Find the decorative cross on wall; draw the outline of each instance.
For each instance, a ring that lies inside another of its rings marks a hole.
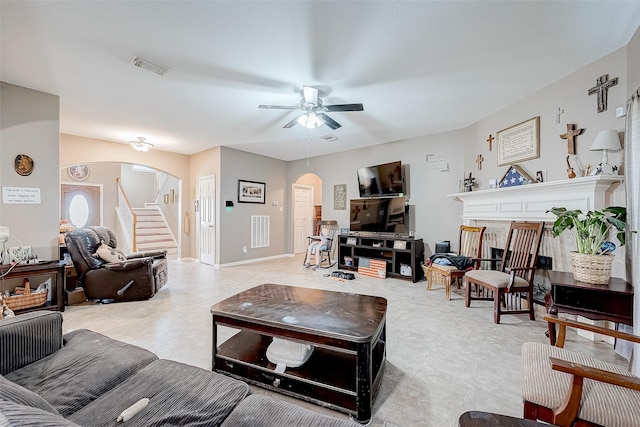
[[[490,134],[486,141],[488,142],[489,147],[489,151],[492,151],[492,143],[494,139],[494,137]]]
[[[558,107],[556,111],[551,115],[554,116],[556,120],[556,124],[559,124],[560,122],[560,115],[564,113],[564,110],[559,107]]]
[[[478,154],[478,155],[475,161],[477,164],[478,169],[479,171],[482,170],[482,163],[484,159],[481,154]]]
[[[567,140],[567,144],[568,154],[576,154],[575,145],[577,136],[583,133],[586,129],[576,129],[576,124],[567,124],[567,131],[565,134],[561,134],[560,137]]]
[[[618,77],[608,80],[609,76],[610,75],[606,74],[598,78],[597,78],[597,84],[592,88],[588,89],[588,95],[592,95],[597,93],[597,101],[598,113],[600,113],[607,110],[607,104],[608,90],[609,88],[618,84]]]

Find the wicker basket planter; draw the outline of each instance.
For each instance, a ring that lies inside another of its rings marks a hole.
[[[577,252],[571,252],[573,274],[575,280],[587,283],[598,284],[608,284],[611,274],[611,268],[614,256],[609,254],[601,255],[582,254]]]

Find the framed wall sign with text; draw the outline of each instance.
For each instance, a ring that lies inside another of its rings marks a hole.
[[[497,132],[496,136],[498,156],[497,159],[498,166],[508,165],[540,157],[540,116],[535,117]]]

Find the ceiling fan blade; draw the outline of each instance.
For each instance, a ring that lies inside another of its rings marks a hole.
[[[259,105],[258,108],[271,109],[283,109],[294,110],[298,109],[298,106],[287,106],[269,105]]]
[[[321,113],[317,114],[324,122],[327,126],[334,130],[340,128],[342,124],[340,124],[325,114],[324,113]]]
[[[290,128],[296,125],[299,117],[300,117],[304,115],[301,115],[297,116],[292,120],[283,126],[283,128]]]
[[[307,104],[318,105],[318,89],[310,86],[303,86],[303,91],[304,103]]]
[[[364,111],[363,104],[359,103],[357,104],[345,104],[331,105],[327,105],[323,106],[323,109],[327,109],[325,110],[329,112],[342,111]]]

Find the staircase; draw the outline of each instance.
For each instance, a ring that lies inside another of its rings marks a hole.
[[[176,256],[178,252],[177,247],[177,243],[167,223],[158,206],[159,205],[150,204],[143,208],[132,208],[133,213],[135,214],[137,219],[136,226],[136,241],[135,243],[137,251],[144,251],[158,249],[166,249],[168,257],[172,255]]]

